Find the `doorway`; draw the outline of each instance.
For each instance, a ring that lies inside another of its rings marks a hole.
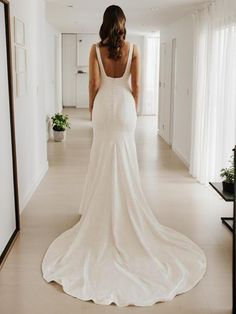
[[[158,120],[158,134],[164,138],[165,139],[166,126],[165,119],[166,106],[165,97],[166,77],[166,43],[161,43],[160,48],[160,66],[159,85],[159,101]]]
[[[143,95],[142,94],[141,115],[158,115],[158,105],[159,83],[158,85],[159,79],[159,65],[160,43],[160,38],[159,34],[157,35],[149,35],[144,37],[144,58],[143,63],[145,67],[144,70],[143,87],[142,91]]]
[[[177,52],[176,43],[176,39],[172,39],[172,43],[171,62],[171,84],[170,103],[170,124],[169,139],[169,143],[172,147],[173,140],[174,128],[174,113],[175,105],[176,87],[176,62]]]

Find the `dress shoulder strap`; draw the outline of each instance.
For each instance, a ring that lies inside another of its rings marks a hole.
[[[131,42],[130,41],[130,46],[128,58],[127,67],[126,72],[127,70],[129,74],[130,71],[131,63],[132,63],[133,49],[134,44]]]
[[[105,77],[106,75],[103,65],[102,61],[99,47],[99,43],[96,43],[95,45],[96,49],[96,53],[100,69],[102,72]]]

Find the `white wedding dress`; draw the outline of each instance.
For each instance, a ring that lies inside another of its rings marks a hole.
[[[43,259],[42,266],[43,277],[47,282],[54,281],[62,285],[64,292],[81,300],[91,300],[99,304],[109,304],[113,302],[119,306],[135,305],[140,306],[148,306],[160,301],[172,300],[178,294],[183,293],[195,286],[203,276],[206,270],[206,258],[204,252],[197,245],[184,235],[170,228],[160,224],[149,206],[142,189],[136,152],[135,133],[137,117],[134,99],[131,93],[130,82],[130,70],[133,47],[131,42],[125,71],[123,77],[115,78],[107,76],[104,69],[99,48],[97,43],[96,49],[101,75],[101,86],[95,98],[92,117],[93,137],[89,163],[81,200],[79,211],[82,215],[79,221],[74,226],[57,237],[50,245]]]

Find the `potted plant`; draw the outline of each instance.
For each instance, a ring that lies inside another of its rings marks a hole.
[[[225,168],[221,169],[221,174],[219,175],[223,178],[225,178],[222,183],[223,185],[223,190],[230,193],[234,193],[234,167],[233,154],[231,157],[231,160],[229,161],[231,165],[227,168]]]
[[[69,118],[68,115],[58,113],[51,117],[52,121],[52,127],[54,136],[54,140],[58,142],[64,141],[66,137],[66,128],[70,128]]]

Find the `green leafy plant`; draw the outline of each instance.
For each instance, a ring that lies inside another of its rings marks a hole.
[[[70,128],[69,118],[68,115],[65,115],[63,114],[58,113],[51,117],[52,121],[52,126],[53,130],[58,131],[64,131],[67,129],[65,128]]]
[[[234,165],[233,156],[232,154],[230,161],[229,159],[230,165],[230,166],[226,168],[221,169],[221,174],[219,175],[223,178],[225,178],[224,181],[228,183],[234,183]]]

